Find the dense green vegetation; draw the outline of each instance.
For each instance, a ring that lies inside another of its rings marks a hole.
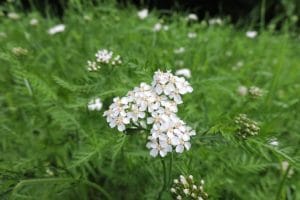
[[[161,190],[161,199],[171,199],[170,182],[164,179],[175,179],[181,174],[194,176],[196,180],[205,179],[204,188],[210,199],[300,199],[299,153],[300,139],[299,129],[300,125],[299,107],[300,81],[300,41],[299,34],[292,31],[293,27],[284,26],[283,30],[261,29],[255,38],[246,37],[246,33],[251,27],[237,30],[224,19],[221,24],[210,25],[206,22],[187,22],[186,18],[187,14],[175,14],[171,17],[162,19],[153,11],[145,20],[139,19],[135,9],[120,10],[111,5],[68,10],[62,22],[56,18],[43,18],[37,13],[19,13],[20,18],[14,20],[2,15],[0,19],[0,179],[0,199],[157,199]],[[153,73],[159,69],[175,71],[181,68],[190,68],[192,76],[188,80],[194,89],[193,93],[184,96],[184,104],[179,106],[179,116],[197,131],[197,135],[191,139],[192,146],[190,150],[180,154],[174,153],[164,158],[150,156],[145,144],[148,132],[144,131],[127,135],[110,128],[103,115],[115,96],[123,96],[130,90],[141,82],[151,83]],[[95,72],[88,72],[86,62],[93,59],[97,49],[109,49],[122,56],[122,64],[115,66],[108,65]],[[250,119],[256,121],[260,129],[258,134],[245,139],[237,134],[238,128],[235,122],[236,117],[244,113]],[[103,102],[102,111],[88,111],[87,106],[90,99],[99,96]],[[254,97],[237,90],[241,86],[251,87],[256,86],[262,90],[262,96]],[[52,35],[47,34],[48,28],[60,23],[66,24],[65,31]],[[153,31],[153,26],[159,22],[168,26],[168,30]],[[40,22],[34,26],[29,24],[33,17]],[[173,52],[182,46],[186,50],[178,54]],[[190,32],[197,34],[195,38],[187,37]],[[164,173],[162,162],[166,165],[167,173]]]

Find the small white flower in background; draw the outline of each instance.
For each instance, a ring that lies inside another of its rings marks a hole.
[[[148,9],[143,9],[139,11],[137,15],[138,15],[138,17],[142,20],[148,17],[148,12],[149,14]]]
[[[208,21],[209,25],[222,25],[223,23],[222,19],[218,18],[213,18]]]
[[[278,139],[276,138],[271,138],[268,142],[269,144],[275,147],[279,145]]]
[[[153,28],[154,33],[155,32],[159,32],[162,28],[162,24],[160,23],[156,23]]]
[[[20,56],[18,57],[22,56],[26,56],[28,54],[28,50],[24,48],[20,47],[14,47],[13,49],[12,47],[12,51],[11,49],[12,53],[16,56]]]
[[[190,78],[191,76],[191,71],[189,69],[185,68],[181,69],[180,69],[175,72],[175,75],[180,76],[184,76],[186,78]]]
[[[177,49],[174,49],[174,53],[177,54],[181,54],[185,52],[185,48],[183,47],[181,47]]]
[[[54,26],[48,30],[48,34],[53,35],[58,33],[66,31],[65,30],[65,25],[63,24],[59,24]]]
[[[249,89],[249,94],[250,94],[252,98],[258,98],[263,96],[264,92],[263,90],[258,87],[255,86],[251,86]]]
[[[100,69],[101,67],[101,65],[106,65],[110,64],[114,66],[120,64],[122,64],[121,56],[119,55],[113,55],[115,54],[111,51],[106,49],[101,49],[96,52],[95,57],[96,58],[95,61],[88,60],[87,63],[87,70],[90,71],[96,71]]]
[[[240,96],[246,96],[248,93],[248,88],[245,86],[242,85],[238,87],[237,92]]]
[[[164,31],[168,31],[169,30],[169,26],[167,25],[162,25],[164,24],[159,22],[157,23],[153,26],[153,30],[154,32],[158,32],[162,30]]]
[[[30,20],[30,25],[33,26],[37,26],[39,22],[37,19],[34,18]]]
[[[163,28],[164,31],[168,31],[169,30],[169,26],[168,25],[164,25]]]
[[[198,21],[198,16],[196,14],[192,13],[190,13],[187,17],[188,20],[191,21]]]
[[[7,14],[8,18],[15,20],[16,20],[20,19],[20,15],[14,12],[11,12]]]
[[[197,37],[197,34],[194,32],[189,32],[188,34],[188,38],[192,39]]]
[[[235,66],[231,67],[233,68],[231,69],[235,71],[238,70],[244,66],[244,62],[242,61],[238,61]]]
[[[257,35],[257,31],[247,31],[246,34],[247,37],[252,39],[256,37]]]
[[[93,111],[99,111],[101,110],[103,105],[100,98],[95,98],[91,100],[90,101],[88,104],[88,110]]]
[[[104,115],[111,128],[117,127],[119,131],[123,131],[131,127],[145,127],[147,122],[148,126],[152,125],[152,126],[146,147],[150,149],[150,155],[154,157],[159,155],[163,157],[174,150],[178,153],[181,153],[185,150],[189,150],[191,146],[190,142],[190,138],[196,134],[194,130],[178,118],[176,114],[178,110],[177,105],[182,103],[181,95],[192,92],[193,90],[189,83],[182,77],[175,76],[169,72],[156,71],[154,75],[151,85],[142,82],[139,87],[136,87],[127,93],[127,95],[121,98],[119,97],[114,98],[114,102],[110,105],[108,110],[104,112]]]

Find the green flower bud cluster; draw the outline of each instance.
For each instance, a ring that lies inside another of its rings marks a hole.
[[[236,123],[238,127],[237,130],[237,134],[242,137],[245,138],[249,137],[250,136],[254,136],[258,134],[260,129],[257,122],[254,121],[248,118],[246,114],[239,114],[235,119],[235,125]]]
[[[179,179],[174,179],[173,185],[171,189],[171,192],[175,200],[184,200],[182,199],[190,200],[204,200],[208,199],[208,194],[204,192],[204,180],[201,180],[199,185],[198,186],[194,180],[192,175],[190,175],[187,177],[180,175]]]

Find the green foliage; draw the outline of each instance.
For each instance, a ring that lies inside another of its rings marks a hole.
[[[258,38],[250,39],[245,36],[245,30],[237,30],[229,24],[209,26],[200,23],[188,24],[181,14],[164,19],[170,30],[153,33],[152,28],[159,19],[154,12],[145,20],[139,20],[134,9],[119,10],[112,6],[104,4],[98,7],[81,7],[81,11],[69,10],[63,20],[67,31],[51,36],[47,34],[47,29],[60,21],[55,18],[43,19],[36,13],[20,13],[22,17],[16,21],[2,17],[0,31],[6,33],[7,37],[0,37],[0,199],[157,199],[161,190],[161,199],[171,199],[170,188],[171,180],[182,174],[186,175],[191,174],[197,179],[203,178],[205,182],[205,190],[211,199],[300,199],[299,167],[300,155],[299,149],[300,141],[299,131],[300,55],[299,37],[294,37],[296,32],[276,32],[269,30],[259,32]],[[185,96],[184,105],[180,105],[180,117],[195,129],[198,134],[192,140],[192,149],[182,154],[173,154],[167,157],[163,161],[168,172],[165,178],[160,158],[151,158],[146,148],[147,132],[126,135],[110,129],[102,114],[108,108],[114,96],[121,96],[141,82],[149,82],[153,74],[157,69],[174,71],[182,67],[177,64],[181,62],[193,72],[190,81],[194,89],[193,93]],[[102,67],[98,72],[87,72],[86,61],[92,58],[98,48],[108,48],[122,56],[123,64],[117,67]],[[258,135],[244,139],[237,137],[234,118],[242,112],[259,123],[260,131]],[[245,96],[240,96],[236,91],[239,85],[257,86],[266,91],[262,97],[255,99]],[[87,104],[92,97],[99,97],[104,101],[103,110],[96,112],[88,111]],[[28,55],[17,56],[12,53],[12,48],[18,46],[28,49]],[[175,55],[173,50],[182,46],[186,48],[186,53]],[[39,19],[39,24],[35,27],[28,25],[32,17]],[[193,39],[187,37],[188,32],[197,32],[197,37]],[[271,138],[277,138],[279,145],[275,146],[270,144]],[[288,161],[289,167],[282,167],[282,161]],[[88,15],[92,20],[84,20],[84,15]]]

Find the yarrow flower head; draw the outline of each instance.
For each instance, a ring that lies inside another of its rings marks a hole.
[[[198,21],[198,16],[196,14],[192,13],[190,13],[187,17],[188,20],[191,21]]]
[[[163,25],[163,24],[159,22],[157,23],[153,26],[153,30],[154,32],[158,32],[162,30],[167,31],[169,30],[169,26],[165,25]]]
[[[185,52],[185,48],[183,47],[179,47],[181,48],[174,49],[174,53],[177,54],[183,54]]]
[[[246,34],[247,37],[252,39],[256,37],[257,36],[257,32],[255,31],[247,31]]]
[[[253,120],[249,119],[246,114],[239,114],[235,119],[235,123],[238,127],[237,130],[237,134],[243,138],[248,138],[246,137],[258,135],[260,129],[258,125],[258,123]]]
[[[102,108],[103,104],[100,98],[95,98],[91,100],[90,101],[88,104],[88,110],[93,111],[100,111]]]
[[[262,97],[264,93],[263,90],[258,87],[254,86],[251,86],[249,89],[249,93],[251,96],[251,97],[255,99],[256,98]]]
[[[39,22],[38,19],[34,18],[30,20],[30,25],[33,26],[37,26]]]
[[[48,34],[51,35],[52,35],[66,31],[65,30],[65,25],[63,24],[59,24],[57,25],[56,25],[52,27],[48,30]]]
[[[193,32],[189,32],[187,36],[188,36],[188,38],[192,39],[197,37],[197,33]]]
[[[87,63],[87,67],[88,71],[96,71],[100,69],[101,67],[101,65],[109,65],[107,64],[113,65],[117,65],[122,63],[122,61],[120,55],[113,55],[115,54],[111,51],[106,49],[101,49],[97,51],[95,55],[96,58],[95,61],[88,60]]]
[[[139,11],[137,15],[138,15],[138,17],[142,20],[148,17],[148,9],[143,9]]]
[[[163,157],[174,150],[178,153],[181,153],[185,150],[189,150],[191,146],[190,141],[191,136],[196,135],[195,131],[179,118],[176,114],[178,111],[177,105],[183,103],[181,96],[187,93],[191,93],[193,90],[189,83],[182,77],[175,76],[169,72],[156,71],[154,75],[151,85],[142,82],[139,87],[136,87],[132,90],[128,92],[126,96],[122,97],[115,97],[108,110],[104,112],[104,115],[111,128],[117,127],[118,131],[124,131],[128,128],[147,127],[151,128],[146,147],[150,149],[150,155],[154,157],[159,155]]]
[[[11,48],[13,49],[11,50],[14,55],[19,57],[24,56],[26,56],[28,54],[28,50],[24,48],[20,47],[13,47],[15,48]]]
[[[16,20],[20,19],[20,15],[14,12],[11,12],[7,14],[7,17],[13,20]]]
[[[199,184],[196,183],[192,175],[187,176],[179,175],[181,176],[177,179],[174,179],[172,188],[170,190],[174,199],[180,200],[183,199],[202,200],[206,200],[208,199],[208,195],[205,191],[204,193],[204,180],[202,179]]]

